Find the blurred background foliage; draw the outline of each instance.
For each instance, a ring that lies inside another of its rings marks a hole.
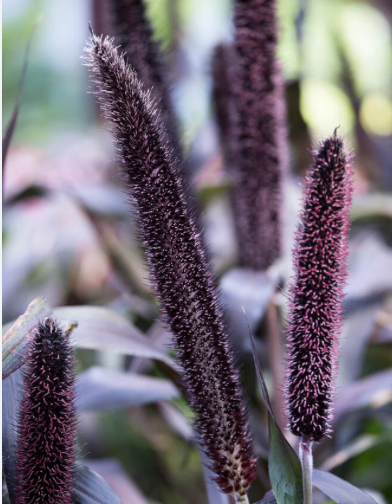
[[[159,331],[154,333],[154,321],[159,317],[157,305],[149,291],[143,259],[136,242],[133,224],[113,166],[111,140],[102,127],[92,95],[87,93],[87,72],[80,59],[91,21],[96,33],[111,34],[104,0],[3,0],[3,130],[14,108],[26,45],[34,28],[20,113],[5,168],[3,231],[3,323],[17,318],[37,295],[44,295],[52,306],[95,304],[107,306],[127,317],[141,330],[164,346],[167,340]],[[290,142],[290,174],[285,203],[288,216],[297,214],[300,191],[299,181],[309,164],[311,143],[339,126],[355,151],[355,186],[349,290],[347,334],[353,331],[345,356],[359,352],[357,371],[348,370],[356,379],[392,368],[392,5],[390,0],[279,0],[280,37],[279,54],[285,76]],[[227,196],[228,183],[222,166],[210,95],[210,54],[218,41],[232,39],[230,0],[147,0],[148,15],[165,52],[173,83],[172,93],[188,158],[184,168],[192,175],[218,278],[236,264],[236,248]],[[205,492],[198,451],[185,435],[176,434],[159,404],[101,413],[84,413],[81,418],[80,456],[89,460],[118,459],[125,472],[121,484],[135,482],[132,503],[156,502],[177,504],[205,502]],[[316,462],[321,464],[336,452],[339,459],[331,470],[356,485],[376,490],[378,502],[392,502],[392,410],[388,399],[372,412],[348,413],[332,444],[323,447]],[[80,371],[94,364],[125,370],[138,364],[134,358],[91,350],[78,350]],[[250,404],[260,404],[250,355],[239,351]],[[261,460],[259,477],[252,490],[253,501],[260,498],[268,487],[265,460]],[[348,458],[346,449],[360,435],[373,441]],[[295,219],[288,217],[284,248],[291,249]],[[167,376],[167,371],[154,364],[144,371],[153,376]],[[190,413],[183,399],[175,399],[176,410],[189,418]],[[101,471],[117,489],[109,464],[102,464]],[[256,332],[263,344],[265,325],[260,315]],[[289,278],[291,258],[286,254],[284,276]],[[279,293],[276,301],[284,314],[285,297]],[[363,305],[370,311],[365,323],[361,318]],[[257,412],[256,419],[265,423],[265,415]],[[271,376],[266,368],[266,379],[271,386]]]

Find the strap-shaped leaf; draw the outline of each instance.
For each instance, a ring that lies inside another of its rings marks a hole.
[[[303,504],[302,470],[299,459],[293,449],[284,436],[277,423],[273,412],[268,393],[262,374],[261,367],[254,339],[252,333],[250,333],[253,355],[258,379],[261,389],[264,401],[268,411],[269,443],[269,475],[273,491],[277,504]]]
[[[98,474],[109,484],[120,499],[126,504],[149,504],[149,502],[121,464],[117,459],[107,458],[102,459],[84,459],[83,462],[86,467],[94,471]]]
[[[276,504],[277,501],[276,500],[272,490],[271,490],[266,493],[261,501],[259,501],[256,503],[254,504]]]
[[[315,469],[313,471],[313,486],[315,486],[330,498],[337,504],[376,504],[376,502],[373,498],[363,491],[333,474]]]
[[[42,320],[51,313],[51,311],[46,301],[43,297],[36,297],[30,304],[24,314],[19,317],[16,321],[7,331],[2,340],[2,378],[3,380],[20,367],[23,363],[25,353],[25,349],[30,333],[40,320]]]
[[[102,477],[92,470],[83,465],[79,465],[75,468],[74,481],[74,487],[73,496],[74,504],[123,504],[110,486]]]
[[[76,320],[78,324],[73,333],[73,340],[76,347],[116,353],[160,360],[175,370],[179,371],[178,365],[163,351],[155,346],[154,342],[145,337],[132,323],[122,316],[112,310],[104,307],[94,306],[72,306],[70,307],[61,307],[54,309],[54,314],[57,318],[69,320]]]
[[[2,504],[11,504],[10,501],[9,494],[7,489],[6,486],[3,485],[2,502]]]
[[[2,161],[3,179],[4,177],[4,169],[8,151],[15,128],[21,104],[24,85],[28,64],[30,48],[33,34],[32,32],[26,47],[25,52],[24,60],[20,79],[18,89],[17,99],[12,113],[3,135],[2,142]]]
[[[203,469],[203,473],[207,496],[208,502],[210,504],[230,504],[230,498],[228,494],[223,494],[213,480],[215,475],[210,468],[211,463],[209,459],[202,449],[199,450],[202,459]]]
[[[154,342],[146,337],[128,320],[112,310],[104,307],[95,306],[56,307],[53,311],[54,316],[68,328],[73,330],[72,340],[76,347],[135,356],[159,360],[177,372],[180,372],[179,366],[162,350],[155,346]],[[3,379],[20,367],[23,362],[24,349],[31,331],[39,321],[50,315],[52,311],[44,298],[38,296],[29,306],[24,314],[12,325],[3,326],[3,333],[7,331],[3,338]]]
[[[3,469],[8,491],[10,503],[15,504],[16,467],[15,466],[16,456],[17,422],[19,406],[19,391],[22,384],[22,370],[18,369],[2,382],[2,437],[3,459]]]
[[[275,292],[280,279],[278,268],[271,268],[270,270],[257,272],[242,268],[236,268],[229,271],[221,278],[220,285],[222,293],[222,299],[228,309],[227,311],[234,338],[234,342],[239,350],[244,350],[243,346],[249,349],[249,344],[246,337],[247,331],[247,326],[242,313],[241,306],[245,309],[247,316],[247,320],[252,331],[256,329],[264,315],[271,299]]]
[[[78,376],[77,383],[77,388],[78,392],[77,403],[79,411],[97,411],[123,409],[127,407],[171,399],[179,395],[179,391],[170,380],[139,375],[102,367],[92,367]]]
[[[392,369],[387,369],[365,377],[352,383],[348,386],[340,390],[335,400],[334,411],[334,420],[335,424],[346,414],[353,411],[367,407],[378,408],[392,401]]]

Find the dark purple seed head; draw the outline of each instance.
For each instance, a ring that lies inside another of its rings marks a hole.
[[[216,475],[215,480],[223,491],[243,497],[255,475],[255,461],[252,455],[252,444],[248,432],[246,409],[243,404],[238,373],[233,364],[233,352],[230,346],[212,273],[192,209],[162,130],[162,125],[155,104],[138,80],[134,72],[117,52],[111,40],[93,36],[87,49],[86,63],[89,67],[103,115],[109,121],[116,148],[116,157],[124,179],[125,188],[133,203],[136,212],[140,238],[145,250],[153,286],[160,301],[163,317],[173,335],[178,359],[182,366],[184,385],[190,402],[196,414],[195,427],[199,434],[202,447],[211,460],[211,467]],[[237,469],[231,469],[235,461]]]
[[[342,322],[342,291],[346,276],[347,236],[349,225],[349,213],[352,191],[350,158],[345,150],[343,139],[337,135],[335,130],[334,135],[321,143],[318,150],[313,153],[314,157],[313,163],[307,176],[303,199],[303,206],[293,254],[295,276],[290,286],[289,323],[287,328],[288,356],[286,390],[286,403],[290,429],[293,434],[303,437],[310,441],[319,441],[329,433],[334,391],[334,379],[337,369],[338,340]]]
[[[125,60],[135,70],[139,80],[143,83],[146,89],[151,89],[152,96],[159,101],[162,117],[169,139],[178,155],[181,151],[181,144],[179,136],[179,126],[172,103],[170,93],[170,81],[162,52],[158,42],[153,39],[153,32],[147,17],[145,6],[143,0],[110,0],[109,3],[116,45],[121,45]]]
[[[236,0],[234,4],[235,46],[237,54],[235,80],[236,105],[238,113],[238,134],[239,160],[233,187],[234,212],[239,245],[240,259],[242,266],[254,269],[266,269],[281,256],[281,188],[287,154],[284,99],[283,94],[284,86],[276,54],[278,35],[275,0]]]
[[[238,154],[236,145],[238,140],[237,123],[237,113],[235,103],[235,99],[234,84],[236,68],[236,53],[233,45],[221,43],[217,45],[213,53],[211,69],[212,79],[212,96],[213,104],[220,140],[221,147],[223,151],[225,165],[229,170],[236,165]]]
[[[19,432],[17,454],[17,475],[16,504],[72,504],[72,496],[74,461],[74,449],[76,438],[76,421],[74,399],[75,393],[73,368],[74,364],[73,351],[67,336],[50,317],[38,325],[29,344],[24,374],[23,393],[19,418]]]

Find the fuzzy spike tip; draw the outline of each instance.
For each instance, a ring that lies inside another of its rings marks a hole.
[[[109,3],[116,44],[121,46],[124,53],[124,59],[136,72],[140,80],[146,88],[152,90],[152,95],[159,101],[162,112],[162,119],[165,125],[168,137],[177,155],[180,155],[182,151],[178,121],[174,109],[170,93],[170,81],[163,55],[159,43],[154,40],[153,31],[151,27],[143,0],[110,0]]]
[[[110,123],[116,149],[116,157],[124,179],[125,188],[134,205],[141,242],[144,246],[153,286],[160,302],[163,317],[172,332],[178,359],[182,366],[184,386],[192,407],[196,414],[195,427],[200,436],[200,444],[211,460],[211,468],[216,474],[215,480],[223,492],[243,497],[255,475],[255,461],[252,455],[252,443],[248,432],[246,408],[243,403],[238,372],[235,368],[233,351],[229,344],[223,316],[206,252],[202,242],[202,235],[197,228],[194,213],[164,135],[161,121],[154,102],[138,80],[134,72],[117,52],[111,40],[93,37],[87,49],[86,63],[96,87],[96,95],[104,116]]]
[[[276,53],[277,49],[278,33],[276,9],[276,0],[236,0],[234,4],[235,46],[237,57],[234,84],[238,117],[238,163],[233,182],[234,215],[239,246],[240,262],[242,266],[258,270],[268,269],[281,255],[281,233],[282,185],[288,148],[285,120],[284,85]]]
[[[293,254],[295,276],[289,288],[289,324],[287,328],[288,354],[286,392],[287,413],[291,432],[307,441],[319,441],[330,432],[330,422],[332,418],[332,404],[334,393],[334,380],[337,369],[338,339],[341,331],[343,290],[346,274],[347,238],[352,188],[350,162],[350,157],[345,150],[343,139],[337,135],[336,129],[334,135],[323,142],[314,154],[314,160],[307,177],[303,198],[303,206]]]
[[[48,318],[37,327],[29,344],[23,386],[23,393],[19,418],[19,433],[17,453],[17,471],[18,477],[16,493],[16,504],[72,504],[73,475],[74,465],[74,448],[76,440],[76,417],[74,401],[75,393],[73,368],[74,364],[73,351],[67,336],[51,318]]]

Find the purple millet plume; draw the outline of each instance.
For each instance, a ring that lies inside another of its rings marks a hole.
[[[224,158],[225,164],[229,169],[236,164],[237,152],[236,146],[238,139],[238,134],[236,130],[237,123],[235,101],[235,95],[233,85],[235,77],[235,51],[232,45],[222,43],[217,45],[213,53],[212,62],[212,97],[215,116],[217,123],[219,136]]]
[[[286,402],[290,428],[292,433],[308,441],[319,441],[330,431],[331,409],[334,392],[334,379],[337,367],[338,340],[342,322],[342,290],[346,276],[347,234],[349,226],[349,212],[352,192],[350,159],[344,148],[343,139],[337,135],[335,130],[334,135],[322,143],[314,154],[314,160],[307,177],[300,223],[296,236],[296,242],[294,250],[294,266],[295,276],[290,286],[289,325],[287,329],[288,351],[288,363],[286,387]]]
[[[217,45],[213,53],[211,73],[212,75],[212,98],[214,111],[218,129],[219,139],[224,161],[224,165],[231,178],[232,189],[230,192],[230,198],[233,211],[233,220],[237,236],[239,239],[243,230],[241,217],[243,213],[240,196],[241,192],[238,186],[238,181],[239,145],[238,114],[236,103],[236,96],[234,84],[236,80],[236,52],[233,44],[224,44],[222,43]],[[240,250],[241,257],[245,252]]]
[[[125,61],[132,66],[146,89],[152,89],[152,96],[159,101],[163,122],[169,138],[177,155],[182,152],[179,136],[179,126],[171,101],[169,80],[159,44],[153,40],[152,30],[146,15],[146,11],[143,0],[109,0],[116,45],[119,44],[124,52]]]
[[[93,36],[87,49],[86,65],[90,67],[91,77],[97,89],[96,95],[104,116],[109,120],[114,139],[118,164],[121,168],[126,190],[132,201],[136,213],[141,241],[144,247],[155,292],[160,301],[163,316],[173,335],[178,359],[182,365],[184,385],[191,404],[196,414],[195,427],[200,436],[201,444],[211,461],[211,467],[216,475],[215,480],[223,492],[236,494],[239,498],[244,495],[255,474],[255,461],[252,457],[252,445],[247,430],[247,414],[242,400],[239,377],[233,362],[233,352],[230,346],[211,270],[193,214],[168,144],[162,134],[162,125],[154,103],[122,56],[118,54],[111,40]]]
[[[19,418],[19,431],[17,455],[17,469],[18,479],[16,491],[16,504],[72,504],[72,498],[74,459],[74,446],[76,439],[76,425],[74,399],[75,392],[73,368],[74,364],[73,352],[67,336],[52,319],[48,318],[38,325],[29,344],[24,378],[23,393]]]
[[[235,86],[239,125],[238,129],[239,161],[233,187],[233,197],[235,201],[235,215],[240,255],[240,261],[243,266],[255,269],[266,269],[281,256],[281,189],[286,153],[285,109],[283,94],[284,87],[276,55],[277,37],[276,0],[235,0],[234,20],[235,24],[235,46],[237,54],[237,68]]]

